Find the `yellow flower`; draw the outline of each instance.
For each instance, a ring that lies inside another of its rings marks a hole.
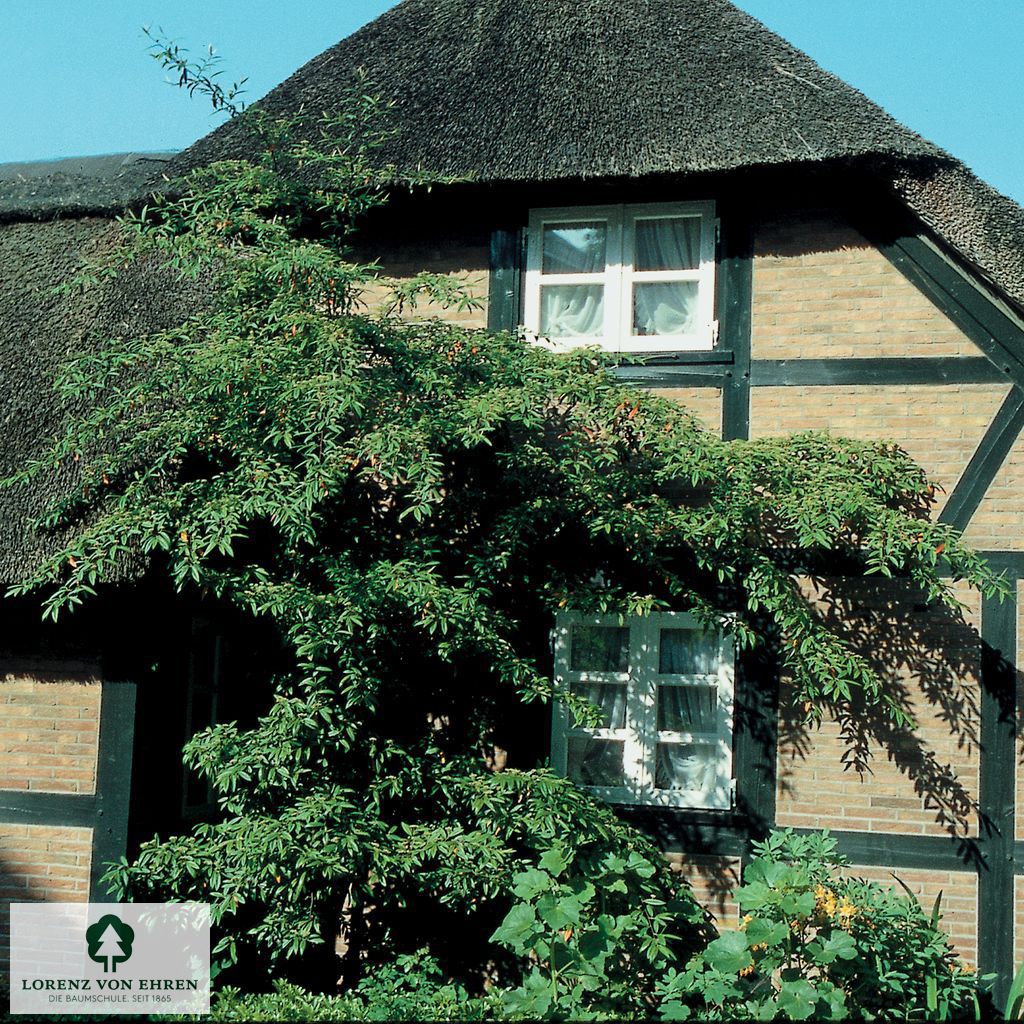
[[[739,930],[745,930],[747,926],[752,919],[752,915],[745,913],[739,926]]]
[[[824,916],[830,918],[836,913],[837,903],[835,893],[829,888],[819,884],[815,887],[816,909],[816,913]]]
[[[844,896],[836,909],[836,914],[840,919],[840,923],[847,925],[859,911],[857,907],[850,901],[848,897]]]

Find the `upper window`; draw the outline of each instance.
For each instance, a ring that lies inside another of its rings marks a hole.
[[[714,342],[714,205],[708,202],[681,204],[654,204],[535,210],[530,216],[524,316],[527,332],[562,349],[592,343],[613,351],[632,352],[711,349]]]
[[[560,616],[555,629],[555,687],[572,690],[597,707],[604,717],[600,728],[577,727],[563,703],[555,702],[552,759],[554,769],[611,802],[699,808],[729,809],[732,801],[733,649],[724,634],[704,631],[690,614],[664,613],[630,619],[624,626],[616,616]]]

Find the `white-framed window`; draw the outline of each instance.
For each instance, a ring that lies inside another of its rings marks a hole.
[[[610,802],[727,810],[733,803],[732,767],[734,648],[725,634],[705,631],[689,613],[660,613],[621,621],[618,616],[561,615],[556,622],[554,650],[556,687],[585,697],[604,714],[601,728],[578,727],[563,702],[555,701],[552,741],[552,768]]]
[[[708,201],[670,204],[642,204],[533,210],[530,214],[525,282],[524,325],[528,336],[563,350],[590,343],[621,353],[712,349],[718,328],[714,320],[715,228],[714,204]]]

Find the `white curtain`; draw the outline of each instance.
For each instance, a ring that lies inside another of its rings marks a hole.
[[[573,737],[568,740],[568,775],[573,781],[590,786],[620,786],[624,784],[623,767],[623,743],[619,741],[602,740],[590,738]]]
[[[634,267],[636,271],[679,271],[699,268],[700,224],[699,218],[657,218],[636,220]],[[679,282],[634,283],[633,300],[633,328],[636,335],[647,336],[686,335],[695,332],[698,288],[695,282]]]
[[[577,285],[548,285],[541,288],[541,302],[540,335],[551,338],[572,338],[601,337],[604,333],[604,285],[581,284]]]
[[[660,630],[659,642],[659,674],[696,675],[717,674],[720,662],[720,639],[718,634],[705,632],[698,629],[685,629],[672,628]]]
[[[716,717],[718,692],[715,686],[671,686],[663,685],[658,687],[658,727],[659,731],[708,733],[717,731],[717,721]]]
[[[568,774],[570,778],[585,785],[619,786],[623,784],[623,745],[621,741],[613,741],[582,737],[574,737],[569,740]],[[576,694],[585,698],[602,712],[601,728],[620,729],[625,727],[627,686],[620,684],[588,683],[575,685],[573,689]],[[605,634],[613,634],[607,639],[614,640],[614,630],[604,630]]]
[[[556,225],[545,225],[543,237],[543,274],[574,273],[604,273],[606,268],[606,242],[607,228],[603,222],[579,222]]]
[[[695,269],[699,266],[700,224],[699,217],[675,218],[637,219],[635,232],[636,244],[634,268],[639,271],[673,271]]]
[[[672,336],[694,334],[697,329],[697,286],[695,282],[666,282],[662,283],[634,283],[634,334],[638,336]]]
[[[696,790],[708,792],[715,787],[717,779],[717,760],[715,756],[715,747],[710,745],[659,743],[657,747],[655,787],[661,790]]]

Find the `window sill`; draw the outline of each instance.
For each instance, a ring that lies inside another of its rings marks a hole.
[[[622,353],[629,361],[618,364],[620,369],[634,369],[646,366],[688,366],[711,365],[732,365],[735,361],[735,354],[732,350],[714,349],[708,350],[680,351],[676,352]],[[643,361],[635,364],[635,358]]]

